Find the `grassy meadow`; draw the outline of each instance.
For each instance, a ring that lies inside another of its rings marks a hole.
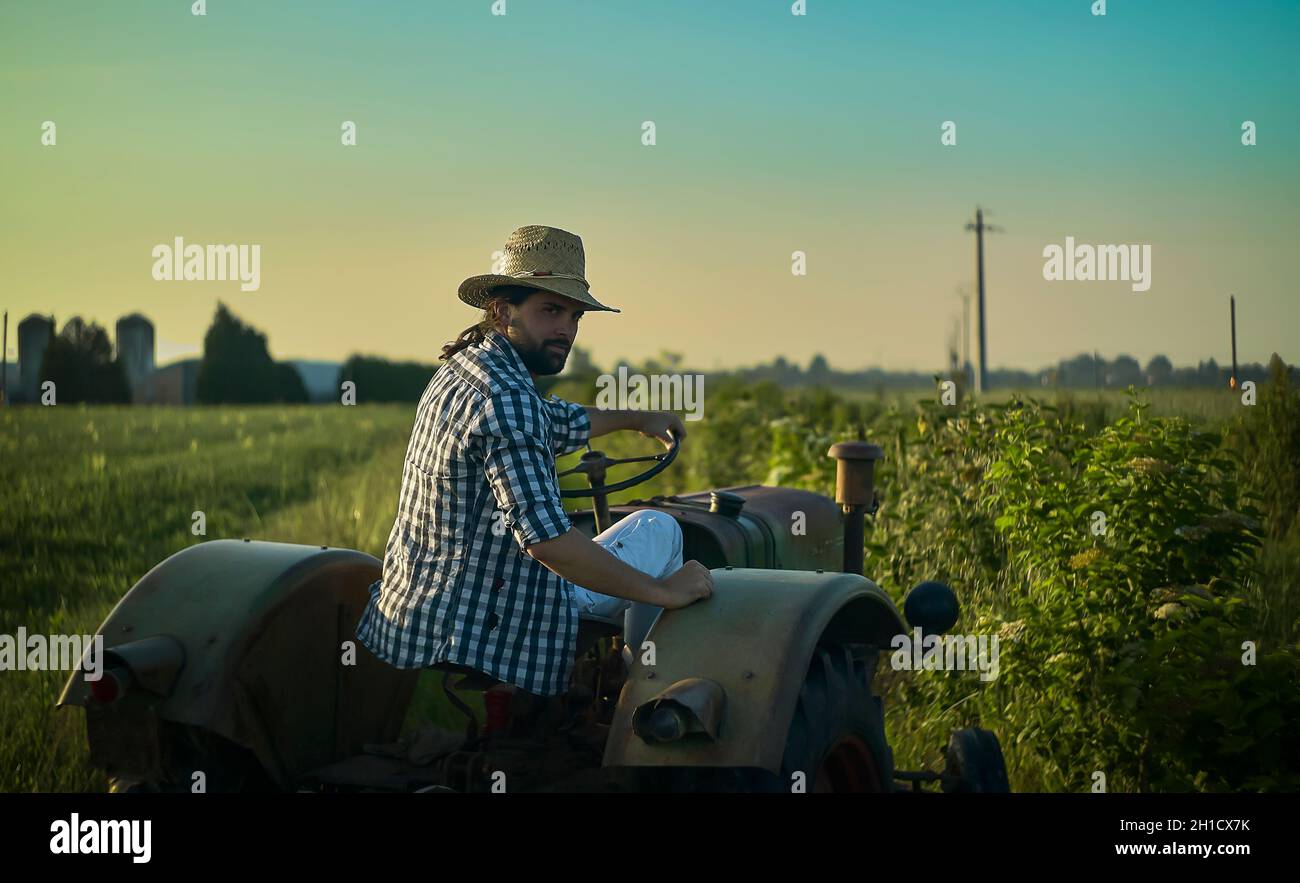
[[[92,634],[116,602],[156,563],[191,544],[211,539],[244,538],[356,548],[381,558],[396,509],[403,456],[414,415],[414,405],[141,408],[69,406],[0,409],[0,633],[13,635],[21,625],[31,634]],[[87,765],[83,719],[79,710],[53,707],[67,676],[65,672],[0,672],[0,720],[5,721],[5,737],[0,742],[0,791],[76,791],[104,789],[103,775]],[[457,712],[445,705],[432,675],[420,684],[415,715],[459,726]],[[623,450],[653,450],[657,443],[620,438]],[[196,510],[206,515],[206,536],[190,532]]]
[[[830,442],[862,434],[887,449],[878,484],[885,504],[868,535],[867,573],[898,599],[919,578],[947,579],[964,602],[962,629],[1028,629],[1026,664],[1006,663],[1007,675],[985,690],[951,679],[934,685],[891,673],[884,678],[890,735],[900,767],[937,763],[946,727],[978,723],[1000,732],[1015,789],[1084,790],[1092,769],[1113,769],[1111,790],[1271,789],[1295,783],[1294,756],[1274,776],[1265,769],[1294,705],[1274,705],[1275,679],[1295,676],[1299,544],[1294,531],[1275,537],[1256,524],[1223,539],[1224,569],[1213,561],[1165,562],[1175,524],[1197,530],[1251,479],[1201,442],[1240,419],[1235,395],[1196,391],[1157,394],[1135,429],[1127,397],[1116,393],[1047,394],[1046,411],[1027,423],[1003,393],[948,418],[927,395],[842,394],[723,383],[713,387],[703,421],[687,423],[690,436],[677,463],[654,481],[615,498],[622,499],[760,481],[833,492],[834,463],[824,456]],[[69,406],[0,409],[0,633],[92,633],[119,598],[156,562],[201,540],[242,537],[356,548],[380,557],[393,517],[414,405],[139,408]],[[87,765],[82,714],[53,708],[66,672],[2,672],[0,676],[0,791],[91,791],[105,788],[104,776]],[[1216,653],[1242,633],[1257,635],[1272,661],[1183,711],[1182,726],[1203,726],[1214,744],[1161,752],[1150,745],[1172,698],[1152,688],[1154,665],[1189,665],[1185,652]],[[1100,543],[1074,536],[1059,513],[1089,505],[1097,481],[1115,512],[1131,509],[1152,527]],[[1209,585],[1215,609],[1195,609],[1175,592],[1160,610],[1191,610],[1153,621],[1146,600],[1086,590],[1089,578],[1145,595],[1175,579],[1180,586]],[[450,724],[458,721],[425,678],[414,711]],[[621,433],[595,444],[616,456],[653,452],[657,442]],[[1216,478],[1175,484],[1181,457],[1197,458]],[[1054,474],[1051,511],[1020,505]],[[593,400],[576,382],[561,382],[553,391],[575,401]],[[1232,756],[1232,775],[1195,768],[1216,763],[1216,750]],[[206,537],[190,533],[194,511],[206,513]],[[1185,503],[1203,487],[1214,497],[1198,507]],[[1123,464],[1144,463],[1136,485]],[[1115,726],[1095,724],[1098,710],[1117,719]],[[1097,623],[1075,636],[1074,621]]]
[[[31,633],[93,633],[109,610],[145,572],[172,553],[205,539],[250,537],[381,549],[391,518],[396,482],[381,465],[400,464],[411,417],[403,408],[258,408],[184,409],[58,406],[51,408],[10,408],[0,411],[0,573],[0,632],[11,634],[21,625]],[[6,672],[0,675],[0,716],[6,723],[6,737],[0,744],[0,791],[103,790],[103,777],[85,764],[84,725],[80,711],[53,707],[67,673],[60,672]],[[191,514],[205,513],[207,537],[191,534]],[[350,509],[340,508],[346,487]]]

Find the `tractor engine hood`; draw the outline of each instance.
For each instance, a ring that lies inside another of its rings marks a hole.
[[[805,490],[757,485],[746,485],[693,493],[637,499],[609,507],[614,522],[639,509],[659,509],[672,515],[683,528],[684,559],[695,559],[711,569],[725,566],[801,570],[840,570],[843,560],[843,537],[842,518],[839,506],[824,496]],[[571,513],[571,522],[592,537],[596,532],[591,510]]]

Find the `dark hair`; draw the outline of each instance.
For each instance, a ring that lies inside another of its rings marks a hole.
[[[491,295],[484,305],[484,313],[479,322],[463,331],[456,340],[444,345],[439,360],[444,361],[461,350],[483,341],[488,331],[495,329],[494,311],[497,305],[503,303],[519,306],[538,289],[521,286],[502,286],[492,289]]]

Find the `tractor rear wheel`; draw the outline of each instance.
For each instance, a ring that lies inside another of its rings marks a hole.
[[[159,779],[143,779],[128,775],[109,775],[108,786],[109,793],[189,793],[198,788],[209,793],[226,793],[241,792],[264,793],[278,790],[250,751],[198,727],[163,722],[161,742],[163,777]]]

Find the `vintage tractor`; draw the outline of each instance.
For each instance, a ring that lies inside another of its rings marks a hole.
[[[464,728],[413,727],[406,721],[420,670],[398,670],[374,658],[353,634],[381,562],[362,552],[267,542],[216,540],[189,547],[158,564],[127,593],[101,626],[105,648],[102,678],[73,673],[59,702],[84,707],[92,763],[109,773],[112,790],[308,790],[483,791],[592,790],[891,791],[937,783],[946,791],[1008,791],[1005,764],[995,735],[975,728],[952,733],[943,772],[895,770],[880,699],[872,693],[878,661],[894,636],[911,631],[886,593],[862,575],[864,517],[876,511],[873,472],[880,448],[850,440],[830,448],[838,463],[836,501],[802,490],[754,485],[634,501],[610,508],[607,495],[649,479],[673,462],[679,444],[658,455],[615,460],[589,448],[575,468],[591,486],[562,491],[563,496],[593,496],[593,509],[572,513],[573,524],[593,537],[619,517],[645,507],[670,513],[683,528],[684,556],[710,567],[716,583],[712,598],[675,611],[635,604],[620,621],[581,618],[575,669],[567,695],[541,698],[459,665],[436,664],[446,696],[464,715]],[[912,590],[904,606],[912,628],[941,634],[957,622],[957,601],[948,587],[931,581]],[[639,476],[607,485],[606,469],[635,461],[657,461]]]

